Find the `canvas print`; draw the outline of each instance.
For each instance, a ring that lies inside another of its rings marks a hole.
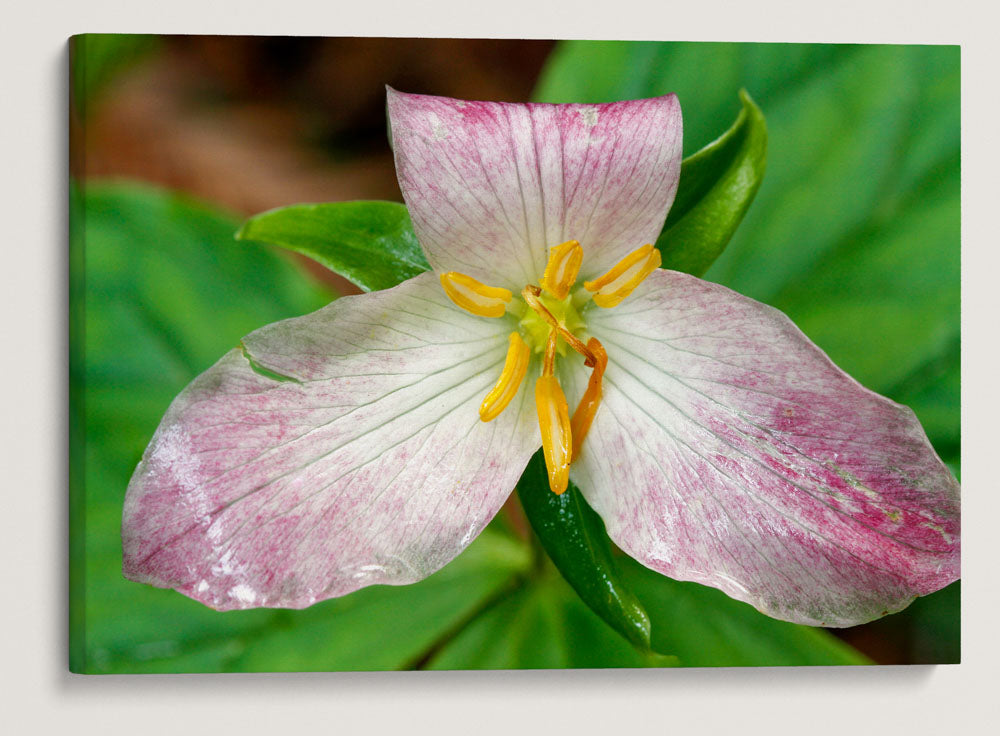
[[[668,42],[90,35],[70,40],[70,321],[70,670],[83,673],[525,669],[954,663],[960,661],[959,47]]]

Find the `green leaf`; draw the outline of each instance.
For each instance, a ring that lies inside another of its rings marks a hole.
[[[733,125],[715,141],[683,161],[677,195],[656,245],[663,257],[662,267],[702,276],[726,247],[754,198],[762,182],[766,165],[767,132],[763,114],[744,89],[739,94],[743,106]]]
[[[423,660],[428,649],[436,652],[438,639],[448,640],[455,625],[476,612],[481,604],[505,593],[515,575],[523,575],[531,562],[526,546],[488,529],[461,555],[435,574],[418,583],[402,586],[371,586],[344,597],[325,601],[300,612],[279,612],[284,622],[255,637],[251,645],[229,663],[229,668],[240,671],[387,670],[407,668]]]
[[[549,566],[536,577],[525,580],[519,588],[479,616],[447,643],[425,666],[429,669],[489,669],[639,667],[669,667],[678,665],[676,658],[640,652],[614,631],[586,605],[574,591]]]
[[[416,238],[406,207],[398,203],[383,201],[357,201],[320,204],[295,205],[270,211],[251,218],[240,228],[236,238],[275,245],[301,253],[346,278],[365,291],[389,288],[430,269]]]
[[[86,434],[84,427],[86,419],[84,395],[85,362],[84,357],[85,326],[82,306],[84,302],[84,243],[83,234],[84,208],[80,192],[71,179],[69,191],[70,246],[69,251],[69,302],[71,306],[68,317],[69,337],[69,509],[69,664],[72,671],[82,671],[86,659],[85,642],[85,606],[86,594],[84,578],[86,556],[85,533],[86,506],[84,469]]]
[[[794,94],[778,99],[768,108],[772,139],[768,180],[738,235],[707,276],[784,310],[834,361],[863,384],[913,407],[941,456],[957,460],[959,454],[960,230],[959,52],[957,47],[858,47]]]
[[[649,619],[641,604],[620,578],[613,558],[611,545],[599,516],[589,506],[572,482],[564,493],[557,495],[550,490],[543,454],[540,449],[529,462],[518,484],[518,495],[527,516],[544,549],[563,576],[589,607],[625,638],[645,652],[650,648]]]
[[[568,41],[560,43],[550,56],[533,96],[537,101],[595,103],[677,94],[683,109],[685,154],[690,155],[716,138],[721,127],[739,112],[738,90],[748,89],[762,109],[768,110],[768,101],[796,93],[831,66],[863,47],[852,45],[677,42]]]
[[[621,563],[623,577],[646,605],[652,623],[652,646],[655,651],[676,655],[683,666],[747,666],[872,664],[868,659],[824,630],[775,620],[760,613],[747,604],[730,598],[720,591],[695,583],[675,581],[646,568],[628,558],[622,558]]]

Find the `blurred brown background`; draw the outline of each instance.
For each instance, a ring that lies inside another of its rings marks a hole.
[[[383,88],[386,84],[405,91],[475,99],[522,101],[528,99],[544,62],[555,42],[522,40],[168,36],[152,39],[83,106],[78,104],[71,115],[72,173],[75,177],[128,177],[179,189],[245,215],[295,203],[363,199],[401,200],[386,134]],[[343,293],[356,293],[355,286],[302,258],[311,272]]]
[[[409,92],[441,94],[458,98],[525,101],[554,42],[510,40],[169,36],[159,38],[160,47],[111,80],[87,109],[84,156],[74,162],[76,176],[136,178],[182,189],[244,214],[298,202],[372,198],[400,199],[386,135],[384,84]]]

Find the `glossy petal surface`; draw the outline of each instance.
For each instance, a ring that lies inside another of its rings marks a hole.
[[[537,282],[544,270],[550,248],[573,238],[580,242],[585,253],[580,279],[590,279],[606,271],[628,252],[656,240],[676,191],[680,168],[682,130],[680,107],[675,95],[643,100],[593,105],[561,105],[470,102],[440,97],[406,94],[388,90],[388,108],[398,177],[417,235],[431,266],[440,271],[455,270],[518,293],[525,284]]]
[[[609,353],[603,401],[571,476],[606,523],[610,537],[635,559],[670,577],[712,585],[776,618],[814,625],[849,626],[905,607],[914,596],[929,593],[956,579],[959,573],[959,485],[935,454],[911,410],[865,389],[840,370],[780,312],[723,288],[681,273],[657,270],[620,308],[588,312],[588,326]],[[572,400],[583,388],[574,385],[567,391]],[[582,376],[567,371],[569,381],[579,384]]]
[[[499,418],[487,424],[479,420],[478,407],[504,364],[509,324],[468,316],[449,302],[433,274],[427,273],[386,291],[341,299],[313,314],[263,327],[244,338],[244,351],[234,349],[187,387],[170,406],[129,485],[123,520],[124,570],[128,578],[178,590],[219,610],[264,606],[301,607],[375,583],[402,584],[422,579],[448,562],[475,538],[507,497],[539,441],[530,391],[522,391]]]

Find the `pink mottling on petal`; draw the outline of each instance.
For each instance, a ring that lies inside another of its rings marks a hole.
[[[541,277],[550,247],[571,239],[580,240],[586,254],[580,277],[587,280],[606,271],[627,253],[657,238],[675,194],[680,172],[682,128],[680,107],[675,96],[597,105],[564,105],[467,102],[441,97],[407,94],[388,90],[388,108],[398,177],[418,238],[432,266],[439,271],[456,270],[516,292]]]
[[[255,372],[239,349],[232,351],[194,381],[174,400],[130,481],[123,516],[124,572],[128,578],[175,589],[218,610],[264,606],[298,608],[375,583],[400,584],[417,581],[444,565],[470,543],[502,505],[539,442],[529,392],[524,390],[498,419],[486,425],[478,419],[478,405],[498,375],[505,356],[509,326],[463,313],[450,303],[431,273],[387,291],[344,298],[313,314],[263,327],[245,338],[246,350],[260,365],[295,380],[280,382]]]
[[[937,457],[911,410],[869,391],[841,371],[780,312],[711,283],[675,272],[657,271],[618,309],[591,311],[587,324],[609,353],[604,399],[572,476],[605,521],[612,539],[637,560],[671,577],[713,585],[775,617],[813,625],[849,626],[875,618],[958,579],[960,540],[958,483]]]

